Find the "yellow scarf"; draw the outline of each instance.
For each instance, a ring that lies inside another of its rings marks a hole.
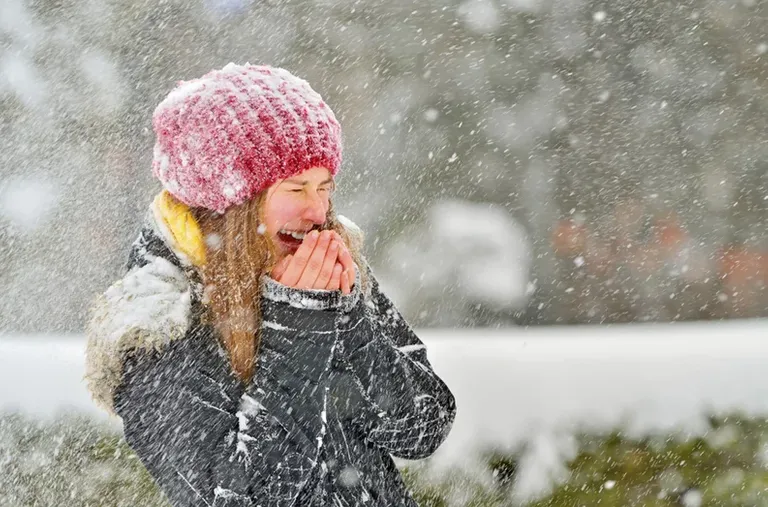
[[[194,265],[199,267],[205,264],[206,256],[205,242],[202,232],[189,207],[175,198],[164,189],[154,200],[156,218],[161,221],[172,237],[174,243],[173,247],[187,256]]]

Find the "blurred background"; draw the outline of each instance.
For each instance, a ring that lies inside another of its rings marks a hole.
[[[555,0],[192,0],[1,0],[0,5],[0,281],[0,332],[80,332],[90,300],[118,277],[129,246],[159,185],[151,176],[152,110],[180,79],[190,79],[231,62],[279,65],[308,80],[334,109],[344,128],[345,155],[336,207],[367,231],[367,256],[412,324],[422,327],[464,327],[722,319],[768,315],[768,3],[756,0],[637,1]]]
[[[345,150],[335,207],[366,231],[366,254],[387,292],[428,346],[431,363],[457,396],[459,411],[453,432],[429,467],[399,463],[421,506],[768,506],[768,339],[768,210],[768,0],[0,0],[0,506],[158,506],[166,504],[120,436],[119,421],[105,422],[83,386],[84,329],[92,299],[122,275],[129,248],[160,185],[151,176],[153,109],[179,80],[192,79],[230,62],[278,65],[306,79],[333,108],[343,127]]]

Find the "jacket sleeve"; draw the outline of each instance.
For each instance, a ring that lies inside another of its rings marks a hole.
[[[344,333],[342,357],[342,364],[351,375],[353,384],[357,387],[363,409],[353,418],[353,422],[361,427],[367,439],[397,457],[408,459],[421,459],[433,454],[449,434],[456,412],[455,399],[446,385],[433,370],[428,360],[426,348],[387,296],[381,290],[369,267],[368,277],[371,287],[369,299],[363,301],[351,315],[348,332]],[[355,412],[355,402],[350,409]]]
[[[322,403],[320,391],[302,391],[287,383],[280,384],[274,380],[285,375],[274,367],[257,368],[253,382],[244,388],[233,376],[229,379],[210,368],[201,368],[194,364],[184,364],[195,354],[179,353],[184,346],[191,346],[186,339],[172,345],[161,353],[151,352],[136,354],[127,360],[124,379],[115,396],[115,409],[123,420],[125,438],[174,505],[230,507],[294,505],[297,497],[309,478],[317,460],[318,446],[311,433],[320,431],[320,413],[299,422],[291,416],[291,400],[299,398],[316,405]],[[299,346],[296,352],[308,357],[321,357],[317,350],[310,353]],[[234,383],[227,389],[226,381]]]

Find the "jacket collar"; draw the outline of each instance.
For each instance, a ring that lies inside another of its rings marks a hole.
[[[201,230],[189,207],[179,201],[166,191],[162,190],[152,201],[147,219],[148,224],[152,229],[167,245],[185,266],[201,266],[205,263],[206,257],[205,241]]]

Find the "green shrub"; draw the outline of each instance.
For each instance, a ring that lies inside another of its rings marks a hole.
[[[46,507],[59,506],[82,507],[159,507],[168,505],[135,455],[115,431],[82,415],[68,414],[53,422],[41,422],[16,414],[0,415],[0,507]]]
[[[680,434],[633,437],[616,430],[609,433],[582,432],[576,435],[577,455],[566,464],[569,472],[568,479],[544,497],[528,503],[526,507],[575,507],[582,506],[623,507],[630,506],[661,507],[684,506],[741,507],[768,506],[768,420],[735,415],[709,418],[709,429],[702,435],[693,436]],[[518,506],[512,495],[514,476],[524,448],[506,455],[490,452],[484,454],[484,460],[491,475],[496,478],[495,483],[483,490],[472,488],[472,482],[456,478],[450,473],[436,482],[427,480],[424,471],[414,471],[405,476],[422,506]],[[472,496],[461,502],[450,501],[467,495],[473,491]]]

